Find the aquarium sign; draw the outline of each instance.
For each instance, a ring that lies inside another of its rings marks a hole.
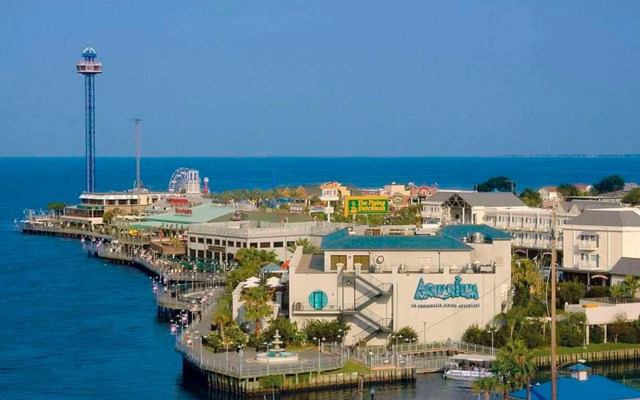
[[[456,298],[462,298],[475,300],[479,299],[477,284],[461,284],[461,276],[457,275],[454,279],[454,284],[441,284],[425,283],[421,277],[414,296],[414,300],[425,300],[435,298],[445,300]]]

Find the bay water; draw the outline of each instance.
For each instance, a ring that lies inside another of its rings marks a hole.
[[[19,234],[14,229],[14,218],[20,219],[25,208],[45,208],[49,202],[75,203],[84,185],[84,158],[0,158],[2,197],[0,211],[0,357],[0,399],[109,399],[113,398],[160,399],[200,399],[208,396],[182,380],[181,358],[173,349],[174,337],[170,336],[167,324],[156,320],[156,310],[148,277],[136,269],[110,264],[85,256],[77,240]],[[363,187],[379,187],[391,182],[413,182],[447,188],[471,189],[475,184],[497,175],[509,175],[521,188],[563,183],[593,183],[607,175],[619,174],[629,182],[640,182],[640,156],[621,157],[510,157],[488,158],[148,158],[142,159],[142,180],[151,190],[166,190],[172,172],[179,167],[199,168],[202,177],[209,176],[212,191],[242,188],[268,189],[276,185],[317,184],[334,180]],[[475,399],[467,384],[442,380],[435,374],[420,377],[415,385],[376,388],[376,399]],[[135,160],[126,158],[98,158],[97,163],[97,189],[101,191],[123,190],[132,187],[135,179]],[[285,398],[350,399],[356,395],[350,391],[293,395]],[[637,378],[637,364],[612,371],[602,370],[616,379],[632,381]]]

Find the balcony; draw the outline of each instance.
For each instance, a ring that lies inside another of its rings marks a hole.
[[[578,269],[587,270],[594,270],[598,269],[599,266],[597,261],[578,261],[575,265],[574,267]]]
[[[577,242],[576,247],[579,250],[592,251],[597,249],[598,247],[598,242],[596,241],[581,241]]]
[[[292,309],[294,314],[336,314],[341,312],[341,304],[334,302],[330,302],[326,304],[326,306],[321,309],[316,308],[310,305],[308,300],[297,300],[292,302],[293,306]]]

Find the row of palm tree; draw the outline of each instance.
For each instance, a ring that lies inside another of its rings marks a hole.
[[[483,393],[485,400],[489,399],[491,393],[502,393],[505,400],[509,398],[509,393],[514,390],[518,390],[525,387],[527,391],[527,399],[531,399],[531,380],[535,374],[536,368],[533,362],[533,354],[521,340],[510,340],[498,353],[497,358],[492,368],[493,376],[481,378],[473,382],[472,389],[475,393]]]

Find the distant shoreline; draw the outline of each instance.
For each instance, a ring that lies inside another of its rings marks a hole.
[[[276,156],[188,156],[142,156],[142,159],[254,159],[258,160],[295,159],[475,159],[508,158],[640,158],[640,154],[515,154],[511,155],[508,154],[504,155],[490,155],[474,156],[470,155],[460,156]],[[85,155],[71,156],[35,156],[0,156],[0,159],[84,159]],[[106,156],[96,157],[96,159],[135,159],[135,156]]]

